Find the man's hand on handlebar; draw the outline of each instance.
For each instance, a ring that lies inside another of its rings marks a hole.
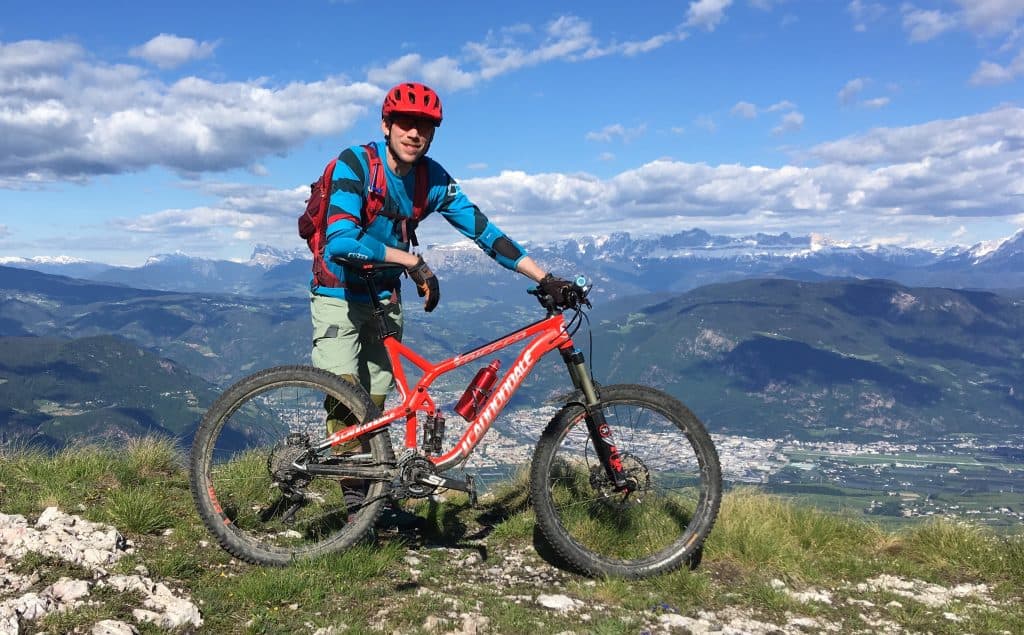
[[[572,283],[566,280],[549,273],[539,281],[538,286],[539,290],[545,295],[550,296],[556,307],[567,307],[576,301],[576,294]]]

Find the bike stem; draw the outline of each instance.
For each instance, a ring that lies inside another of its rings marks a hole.
[[[584,397],[585,419],[588,430],[597,455],[609,478],[613,482],[617,492],[627,488],[628,484],[623,468],[620,454],[614,443],[611,429],[607,424],[603,411],[600,406],[600,396],[586,367],[583,353],[576,348],[560,350],[574,385],[581,391]]]

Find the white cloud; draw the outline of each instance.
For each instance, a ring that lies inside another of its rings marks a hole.
[[[209,57],[217,46],[219,42],[198,42],[190,38],[183,38],[175,35],[162,33],[140,46],[132,48],[128,53],[134,57],[141,58],[162,68],[175,68],[187,62]]]
[[[973,116],[901,128],[872,130],[869,134],[842,139],[816,147],[812,156],[821,164],[812,168],[788,165],[777,168],[736,165],[712,166],[668,160],[655,161],[603,181],[587,175],[504,173],[497,177],[463,180],[462,186],[484,211],[493,210],[504,220],[501,226],[531,239],[545,239],[537,230],[537,219],[556,212],[586,215],[593,231],[639,231],[643,227],[715,227],[749,231],[771,227],[821,227],[842,217],[843,226],[855,227],[859,221],[866,234],[876,231],[878,219],[884,217],[894,232],[915,233],[907,228],[945,218],[970,218],[983,214],[1012,219],[1024,211],[1024,204],[1014,172],[1004,167],[1024,161],[1024,109],[1008,108]]]
[[[484,170],[488,168],[488,164],[481,162],[477,162],[475,163],[471,163],[467,165],[467,169],[478,171],[480,170]]]
[[[212,229],[249,230],[262,226],[270,225],[273,221],[267,216],[218,208],[201,207],[189,209],[173,209],[136,217],[132,219],[119,219],[117,222],[130,232],[170,234],[195,233],[205,233]]]
[[[910,3],[903,4],[901,8],[903,15],[903,27],[908,32],[911,42],[921,42],[929,40],[954,29],[964,29],[984,38],[1009,34],[1008,43],[1012,42],[1019,36],[1021,29],[1019,22],[1024,13],[1024,3],[1020,0],[954,0],[961,10],[949,12],[936,9],[922,9]]]
[[[12,232],[7,225],[0,225],[0,240],[11,236]]]
[[[169,249],[180,249],[194,255],[217,254],[227,245],[257,242],[277,245],[284,249],[300,247],[304,244],[298,236],[295,227],[295,220],[309,193],[309,185],[286,189],[277,189],[255,186],[249,183],[194,182],[190,185],[219,200],[215,205],[184,209],[167,209],[131,218],[116,219],[106,224],[106,236],[116,237],[121,243],[104,245],[103,249],[131,248],[148,250],[150,254]]]
[[[908,33],[911,42],[922,42],[930,40],[953,28],[957,25],[955,17],[938,10],[924,10],[908,5],[903,5],[903,27]]]
[[[889,97],[879,97],[875,98],[869,99],[863,101],[862,103],[865,107],[873,109],[881,108],[889,104],[891,101]]]
[[[779,125],[773,129],[773,133],[778,135],[801,130],[805,119],[803,114],[798,111],[790,111],[783,116]]]
[[[837,96],[841,104],[847,105],[855,101],[868,82],[868,78],[857,78],[849,80],[839,92]]]
[[[883,218],[888,236],[939,235],[937,228],[970,225],[981,216],[1024,227],[1024,187],[1010,166],[1024,164],[1024,108],[1008,107],[977,115],[899,128],[881,128],[814,147],[810,155],[815,167],[690,163],[668,159],[656,160],[604,179],[583,173],[565,174],[504,171],[495,176],[461,179],[463,189],[495,223],[519,241],[551,241],[549,218],[556,215],[566,227],[589,233],[628,231],[634,235],[659,234],[695,227],[732,234],[761,231],[820,232],[852,238],[878,239],[879,220]],[[216,253],[226,242],[272,242],[285,248],[302,246],[295,233],[294,218],[308,192],[308,186],[285,189],[254,188],[251,184],[197,182],[192,185],[218,201],[211,206],[190,210],[167,210],[110,225],[110,232],[130,227],[120,242],[129,243],[142,235],[150,250],[154,244],[196,253]],[[429,219],[418,229],[422,241],[450,243],[460,238],[447,223]]]
[[[597,156],[598,160],[606,162],[611,161],[615,159],[615,155],[610,152],[603,152]]]
[[[970,82],[976,85],[991,85],[1011,82],[1020,76],[1024,76],[1024,50],[1021,50],[1013,60],[1005,66],[991,61],[982,61],[972,75]]]
[[[770,113],[779,111],[795,109],[796,108],[796,104],[788,100],[784,100],[771,105],[764,110]]]
[[[1024,14],[1024,3],[1019,0],[955,0],[962,8],[965,24],[974,32],[985,35],[997,34],[1012,31],[1018,21]]]
[[[854,31],[863,32],[867,30],[869,24],[878,20],[885,14],[886,10],[882,4],[865,0],[852,0],[847,6],[847,10],[853,18],[854,22]]]
[[[31,181],[86,179],[94,175],[138,171],[158,164],[183,173],[249,166],[261,156],[282,153],[317,135],[338,134],[381,98],[382,90],[370,84],[347,81],[344,77],[330,77],[321,81],[273,86],[261,79],[244,82],[216,82],[189,76],[168,84],[131,65],[107,65],[90,60],[80,48],[62,43],[27,41],[0,47],[0,179]]]
[[[413,77],[419,78],[436,88],[446,90],[460,90],[520,69],[555,61],[577,62],[613,55],[633,56],[648,52],[685,38],[686,34],[677,29],[653,35],[640,40],[602,44],[592,32],[590,23],[576,16],[566,15],[551,21],[539,34],[527,25],[514,25],[489,34],[483,41],[468,42],[463,47],[463,55],[459,58],[447,56],[428,61],[416,53],[404,55],[383,66],[370,69],[367,75],[368,82],[383,85],[388,85]]]
[[[83,56],[84,52],[82,48],[76,44],[57,41],[25,40],[6,44],[0,41],[0,71],[4,71],[5,76],[13,71],[50,71],[62,68],[69,63]]]
[[[699,128],[711,133],[715,133],[718,128],[717,124],[712,117],[705,115],[700,115],[694,120],[694,124]]]
[[[721,22],[724,18],[725,10],[732,4],[732,0],[697,0],[690,3],[687,13],[686,26],[703,28],[709,31],[713,31]]]
[[[731,108],[730,114],[744,118],[750,119],[758,117],[758,110],[756,105],[744,101],[740,101]]]
[[[374,110],[385,86],[410,77],[420,78],[441,90],[460,90],[520,68],[557,61],[577,62],[607,55],[638,55],[686,37],[677,29],[628,42],[602,44],[591,32],[591,23],[574,16],[561,16],[536,33],[529,25],[514,25],[488,36],[484,41],[465,44],[462,56],[427,59],[413,52],[367,72],[368,82],[352,81],[340,75],[317,81],[275,85],[266,79],[226,82],[189,77],[168,84],[139,66],[98,62],[75,43],[29,40],[0,45],[0,187],[7,189],[54,180],[83,181],[95,175],[131,172],[161,165],[185,174],[252,166],[264,156],[284,153],[318,135],[335,135],[351,127],[357,118]],[[172,66],[211,54],[217,44],[162,34],[131,52],[161,66]]]
[[[598,131],[593,131],[586,133],[585,138],[590,141],[609,142],[620,140],[624,142],[629,142],[643,134],[646,130],[646,126],[642,125],[632,128],[625,127],[621,124],[611,124]]]

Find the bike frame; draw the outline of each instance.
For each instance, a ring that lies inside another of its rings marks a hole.
[[[430,387],[440,376],[522,341],[529,341],[505,373],[458,441],[451,449],[439,456],[427,456],[442,472],[471,454],[512,397],[542,357],[555,350],[560,350],[568,363],[574,353],[578,355],[562,314],[557,313],[545,319],[519,329],[492,342],[435,364],[428,361],[400,341],[391,333],[384,333],[383,342],[390,361],[401,403],[371,421],[339,430],[325,439],[318,449],[326,449],[380,429],[402,418],[406,420],[404,446],[412,451],[418,448],[419,412],[429,416],[438,416],[438,409],[429,392]],[[410,388],[402,362],[403,357],[423,372],[418,382]],[[580,370],[573,371],[570,365],[570,374],[578,388],[584,388],[580,384],[593,388],[587,373],[585,382],[579,380]]]
[[[356,267],[367,286],[379,335],[387,352],[402,403],[388,410],[374,420],[342,429],[327,437],[315,450],[321,451],[380,429],[404,417],[406,421],[404,445],[408,453],[418,450],[418,412],[430,417],[438,416],[437,406],[429,393],[429,388],[437,378],[453,370],[514,344],[528,340],[527,344],[500,380],[457,443],[448,451],[438,456],[426,455],[439,472],[446,471],[472,453],[498,416],[541,358],[555,349],[560,351],[573,384],[582,394],[582,404],[586,409],[585,421],[597,455],[608,476],[619,491],[628,486],[619,452],[614,444],[612,432],[599,406],[600,399],[581,352],[576,349],[561,310],[550,298],[537,297],[548,311],[547,318],[519,329],[490,343],[435,364],[428,361],[400,342],[385,318],[385,310],[377,292],[373,270],[382,266],[359,262]],[[424,372],[420,380],[410,389],[402,363],[403,357]]]

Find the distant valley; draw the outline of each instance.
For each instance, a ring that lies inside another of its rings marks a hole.
[[[1018,434],[1024,423],[1024,303],[1018,294],[906,286],[882,280],[792,280],[775,277],[713,284],[683,292],[651,292],[598,278],[593,313],[593,361],[599,381],[648,383],[672,392],[689,404],[714,432],[814,439],[928,439],[957,432],[1005,439]],[[300,294],[269,297],[146,290],[51,275],[20,268],[0,267],[0,391],[0,429],[8,439],[39,434],[52,444],[82,435],[103,437],[102,416],[108,416],[113,437],[157,430],[185,438],[220,388],[257,369],[283,363],[306,363],[309,352],[308,300]],[[431,360],[462,352],[542,316],[521,279],[489,263],[478,269],[439,266],[443,301],[435,314],[423,314],[414,295],[407,298],[407,340]],[[514,407],[557,397],[569,387],[559,360],[546,360],[517,397]],[[459,377],[443,390],[458,391],[467,378]],[[121,368],[116,361],[130,358],[140,365]],[[578,344],[590,355],[589,341],[584,334]]]

